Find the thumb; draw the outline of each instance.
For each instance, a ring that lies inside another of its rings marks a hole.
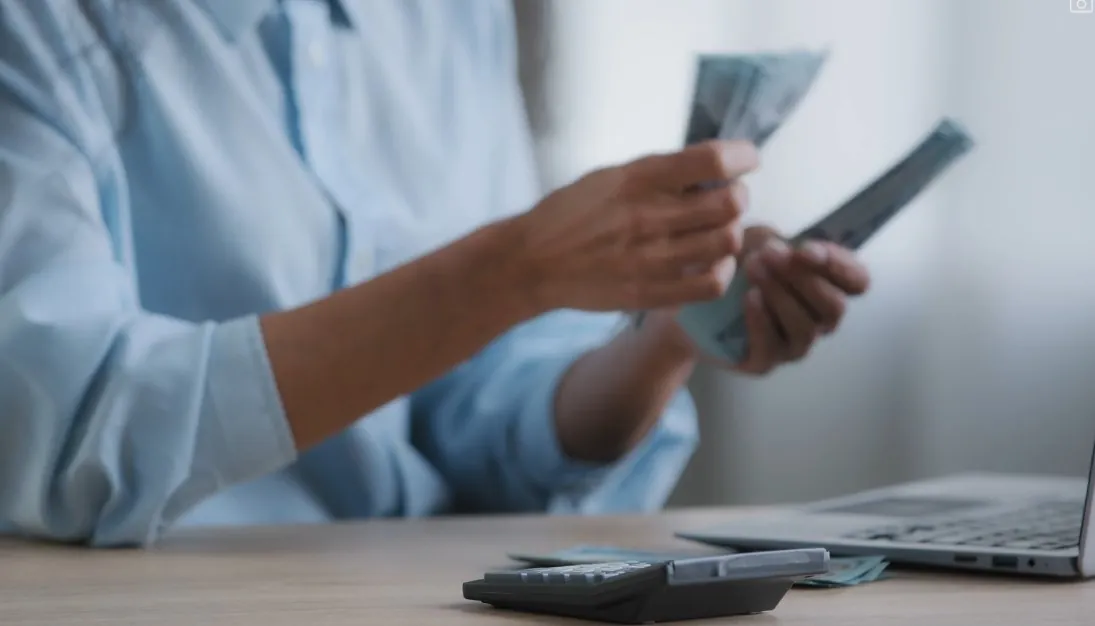
[[[759,225],[745,228],[742,249],[742,255],[744,256],[761,249],[769,241],[773,239],[785,240],[776,230],[767,226]]]

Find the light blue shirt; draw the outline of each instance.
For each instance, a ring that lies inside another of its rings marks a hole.
[[[456,511],[532,511],[589,513],[654,510],[664,504],[697,442],[694,407],[683,390],[642,444],[614,465],[594,468],[564,457],[555,438],[551,404],[558,380],[575,358],[612,337],[621,316],[560,310],[517,327],[445,376],[359,420],[350,429],[301,455],[295,450],[265,352],[257,315],[307,303],[391,269],[498,218],[528,209],[540,197],[516,73],[514,35],[508,0],[286,0],[168,0],[146,1],[0,0],[0,524],[10,532],[101,545],[149,544],[171,527],[200,524],[303,523],[376,516],[421,516]]]

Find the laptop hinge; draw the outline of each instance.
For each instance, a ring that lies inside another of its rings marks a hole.
[[[1093,448],[1092,456],[1089,468],[1086,499],[1084,505],[1079,544],[1079,554],[1077,562],[1079,573],[1082,577],[1095,577],[1095,535],[1090,527],[1095,520],[1095,448]]]

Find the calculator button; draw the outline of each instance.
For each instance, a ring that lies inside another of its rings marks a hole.
[[[655,564],[643,562],[616,562],[612,563],[588,564],[538,568],[511,571],[489,572],[483,577],[486,582],[514,584],[581,585],[593,585],[630,573],[654,567]]]

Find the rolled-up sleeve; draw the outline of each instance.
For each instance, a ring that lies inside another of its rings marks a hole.
[[[109,136],[111,124],[72,104],[79,101],[58,73],[51,73],[50,49],[36,35],[36,23],[6,4],[0,51],[0,525],[28,536],[106,546],[148,544],[185,511],[220,488],[267,473],[290,462],[296,454],[265,353],[256,317],[217,323],[190,323],[149,313],[140,306],[127,251],[130,247],[124,178],[109,142],[92,151],[78,139]]]
[[[568,458],[561,450],[555,427],[554,408],[559,381],[572,364],[586,352],[606,342],[619,327],[618,316],[559,310],[512,330],[468,362],[414,395],[415,443],[442,472],[453,489],[462,511],[542,511],[561,513],[645,512],[660,509],[673,491],[698,442],[695,408],[686,389],[679,390],[657,423],[640,444],[616,462],[605,465],[588,464]]]
[[[547,511],[558,513],[648,512],[660,509],[674,490],[697,445],[698,435],[694,403],[686,389],[676,393],[654,428],[637,447],[622,459],[611,465],[597,466],[569,459],[560,448],[554,422],[554,400],[560,379],[574,359],[571,355],[544,358],[540,365],[539,384],[522,399],[524,403],[514,426],[516,446],[522,471],[534,485],[538,483],[551,496],[547,504]]]
[[[598,513],[653,510],[661,507],[674,489],[698,442],[695,408],[686,390],[679,391],[644,441],[623,458],[610,465],[590,465],[569,459],[562,453],[555,430],[554,407],[559,381],[572,363],[588,351],[607,343],[621,327],[621,315],[566,310],[553,312],[513,329],[471,360],[414,395],[414,437],[417,445],[445,475],[463,508],[474,510],[537,510],[564,513]],[[496,215],[503,216],[530,208],[541,196],[531,137],[517,73],[513,14],[509,0],[477,4],[491,7],[490,31],[483,39],[492,42],[483,65],[494,69],[482,90],[498,108],[489,116],[492,142],[497,148],[492,164],[496,189]]]

